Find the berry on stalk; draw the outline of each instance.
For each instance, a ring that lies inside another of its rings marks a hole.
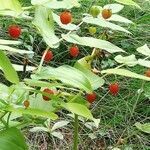
[[[86,95],[86,99],[89,103],[93,103],[96,99],[96,93],[92,92],[94,93],[90,93]]]
[[[31,103],[27,100],[25,100],[23,104],[25,107],[26,108],[28,108],[30,104]]]
[[[107,19],[111,17],[112,16],[112,12],[111,9],[103,9],[102,13],[102,17],[105,19]]]
[[[17,25],[11,25],[10,27],[9,25],[8,32],[10,36],[10,37],[15,38],[19,38],[19,37],[21,34],[21,28]]]
[[[109,85],[109,91],[113,96],[114,94],[114,96],[118,94],[119,90],[119,84],[117,83],[113,83]]]
[[[89,13],[95,18],[99,15],[100,11],[98,7],[97,6],[93,6],[90,8],[90,12]]]
[[[63,11],[60,15],[60,19],[61,23],[66,25],[70,23],[71,23],[72,19],[72,16],[70,12],[66,11],[64,13]]]
[[[47,88],[42,91],[47,94],[52,95],[54,94],[53,90]],[[49,101],[50,99],[51,98],[43,95],[43,99],[46,101]]]
[[[150,77],[150,69],[148,69],[145,73],[146,76],[149,77]]]
[[[69,53],[70,51],[70,56],[75,57],[77,57],[79,54],[79,48],[76,46],[72,46],[71,48],[70,46]]]
[[[53,55],[52,51],[48,50],[44,58],[44,61],[48,63],[49,62],[53,59]],[[44,50],[43,55],[45,52]]]

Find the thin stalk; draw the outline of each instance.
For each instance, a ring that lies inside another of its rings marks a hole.
[[[48,46],[44,52],[44,53],[40,62],[40,64],[38,68],[38,74],[41,70],[42,66],[44,62],[44,59],[50,47]]]
[[[7,128],[9,128],[9,122],[11,114],[11,112],[9,112],[7,119]]]
[[[74,127],[74,141],[73,150],[78,150],[78,125],[79,127],[78,120],[78,115],[75,114]]]

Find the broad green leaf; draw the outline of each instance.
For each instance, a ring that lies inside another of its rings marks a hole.
[[[54,13],[52,13],[54,20],[61,28],[72,31],[77,30],[80,28],[78,27],[77,26],[77,25],[69,23],[70,24],[64,25],[62,24],[60,20],[60,17]]]
[[[63,136],[61,132],[51,132],[51,136],[52,135],[55,137],[60,138],[58,139],[63,140]]]
[[[62,107],[63,107],[74,114],[77,114],[78,115],[94,121],[96,127],[98,128],[100,121],[100,119],[95,119],[92,115],[90,110],[84,105],[76,103],[62,103]]]
[[[111,9],[112,13],[116,13],[120,11],[124,8],[124,6],[120,4],[115,3],[113,4],[108,4],[103,7],[103,9]]]
[[[89,119],[93,120],[93,117],[89,109],[84,105],[83,105],[76,103],[63,103],[62,106],[63,107],[73,113],[86,118]]]
[[[29,97],[30,101],[30,108],[35,109],[41,110],[47,112],[52,111],[50,112],[56,111],[56,107],[55,107],[58,103],[58,101],[56,97],[55,99],[53,98],[52,97],[50,101],[44,101],[42,95],[43,94],[37,94],[35,98],[35,95],[32,95]]]
[[[146,56],[150,57],[150,50],[148,46],[146,45],[148,44],[146,44],[142,46],[137,48],[137,51],[142,54]]]
[[[38,73],[34,75],[32,75],[32,78],[35,79],[48,79],[59,80],[63,83],[67,85],[69,85],[86,91],[87,92],[92,92],[92,90],[93,90],[89,81],[83,73],[77,69],[74,68],[69,66],[63,65],[65,66],[61,66],[57,68],[48,67],[42,68],[42,70]]]
[[[140,130],[143,132],[148,133],[150,134],[150,123],[140,124],[142,123],[139,122],[135,123],[135,126]]]
[[[150,68],[150,61],[149,60],[139,59],[138,60],[138,64],[142,66]]]
[[[30,132],[43,132],[44,131],[45,132],[49,132],[48,128],[44,127],[33,127],[31,130],[30,128]]]
[[[141,8],[137,3],[132,0],[115,0],[116,2],[127,5],[136,6],[137,8]]]
[[[22,12],[22,8],[20,2],[17,0],[0,0],[0,15],[4,15],[13,16],[15,17],[21,14]]]
[[[12,65],[15,69],[17,71],[23,71],[23,65],[13,64]],[[32,71],[36,70],[36,67],[32,66],[28,66],[27,64],[26,69],[26,71]]]
[[[115,61],[117,61],[119,63],[124,64],[130,66],[134,66],[138,64],[136,63],[138,63],[136,58],[135,55],[132,54],[132,55],[124,57],[120,55],[118,55],[115,57]]]
[[[90,24],[91,24],[99,26],[106,28],[109,28],[113,30],[120,31],[130,34],[132,33],[122,27],[118,25],[112,23],[106,20],[101,17],[97,18],[94,18],[90,16],[87,16],[83,18],[83,22]]]
[[[80,4],[77,2],[80,0],[62,0],[60,1],[54,0],[51,1],[43,4],[43,6],[51,9],[70,9],[74,7],[80,7]]]
[[[53,120],[55,120],[59,117],[54,113],[49,111],[40,110],[40,109],[29,108],[27,109],[23,108],[19,107],[21,108],[17,107],[9,106],[5,108],[6,111],[15,112],[17,114],[23,114],[35,116],[40,117],[49,118]]]
[[[0,39],[0,45],[19,45],[23,43],[21,41],[7,40]]]
[[[115,147],[111,150],[122,150],[119,148]]]
[[[42,5],[48,2],[53,1],[51,0],[31,0],[31,4],[34,5]]]
[[[52,131],[56,130],[57,129],[61,128],[65,126],[70,122],[68,121],[58,121],[60,122],[56,122],[53,126],[51,130]]]
[[[93,90],[96,90],[97,89],[103,85],[105,81],[103,79],[96,75],[92,72],[90,71],[92,70],[87,69],[78,62],[77,61],[74,67],[78,69],[85,74],[86,78],[89,80]]]
[[[42,36],[44,40],[47,44],[48,45],[52,48],[57,48],[59,45],[59,39],[55,34],[54,27],[54,23],[53,19],[52,12],[51,10],[45,7],[41,6],[36,6],[35,13],[35,15],[33,23],[37,28]]]
[[[134,23],[132,21],[128,19],[117,14],[114,14],[110,17],[112,18],[107,19],[110,21],[114,21],[121,22],[129,24]]]
[[[27,79],[23,80],[26,81],[24,82],[30,86],[44,87],[53,88],[51,87],[56,87],[61,85],[63,84],[57,83],[51,83],[43,81],[36,80],[32,79]]]
[[[125,69],[119,69],[113,68],[115,69],[109,69],[101,71],[102,75],[103,73],[110,74],[114,74],[128,77],[135,78],[143,80],[150,81],[150,78],[143,75],[140,75],[138,74]]]
[[[19,78],[16,71],[15,70],[12,65],[10,61],[6,55],[5,55],[3,51],[0,50],[0,66],[2,69],[2,70],[4,73],[5,78],[9,81],[16,84],[19,83]]]
[[[78,60],[77,62],[83,66],[85,68],[91,70],[91,65],[93,58],[91,55],[87,55],[89,56],[86,56]]]
[[[0,83],[0,101],[4,101],[5,100],[5,98],[9,96],[8,92],[9,92],[9,88],[6,85]],[[0,105],[1,106],[1,104]],[[1,103],[1,102],[0,103]]]
[[[68,42],[77,44],[86,46],[98,48],[108,51],[109,53],[124,52],[125,52],[125,51],[118,47],[107,41],[98,39],[91,37],[81,37],[75,34],[68,34],[70,35],[66,34],[67,35],[63,34],[62,33],[62,38],[66,40]]]
[[[12,150],[10,149],[17,150],[28,150],[27,146],[25,142],[25,139],[20,131],[21,130],[19,130],[16,128],[11,128],[4,130],[0,132],[0,149],[3,150]]]
[[[0,49],[2,50],[6,50],[12,53],[26,54],[33,54],[35,52],[31,51],[23,50],[15,48],[5,45],[0,45]]]

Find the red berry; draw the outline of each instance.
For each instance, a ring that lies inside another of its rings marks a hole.
[[[28,108],[30,104],[31,103],[27,100],[25,100],[23,104],[24,104],[25,108]]]
[[[103,9],[102,13],[102,17],[105,19],[107,19],[111,17],[112,16],[112,12],[111,9]]]
[[[44,93],[49,94],[54,94],[53,90],[47,88],[43,90]],[[43,95],[43,99],[46,101],[49,101],[51,99],[48,97]]]
[[[109,85],[109,92],[113,95],[117,95],[119,91],[119,84],[117,83],[113,83]]]
[[[96,99],[96,93],[92,92],[94,93],[88,94],[87,93],[86,98],[89,103],[91,103],[95,101]]]
[[[9,25],[8,31],[9,35],[13,38],[19,38],[19,37],[21,33],[21,28],[17,25],[11,25],[10,27]]]
[[[148,69],[145,73],[146,76],[149,77],[150,77],[150,69]]]
[[[62,12],[60,15],[60,19],[61,23],[66,25],[70,23],[71,23],[72,19],[72,17],[71,13],[66,11],[67,12]]]
[[[79,54],[79,48],[77,46],[73,46],[71,47],[70,47],[69,51],[71,56],[73,57],[77,57]]]
[[[53,59],[53,55],[52,51],[48,50],[44,58],[44,61],[48,63],[49,62]],[[45,50],[43,53],[44,55]]]

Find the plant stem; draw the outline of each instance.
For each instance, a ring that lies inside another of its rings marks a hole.
[[[7,119],[7,128],[9,128],[9,122],[11,114],[11,112],[9,112]]]
[[[74,122],[75,120],[74,125],[74,141],[73,150],[78,150],[78,115],[75,114],[75,118]]]

